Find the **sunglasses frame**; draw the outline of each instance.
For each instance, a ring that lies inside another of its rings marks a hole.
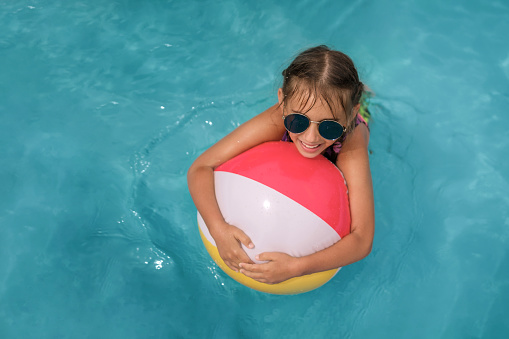
[[[311,125],[311,123],[314,123],[318,125],[318,130],[321,137],[327,140],[336,140],[340,138],[346,131],[345,127],[335,120],[330,119],[326,119],[321,121],[313,121],[308,118],[305,114],[297,113],[292,113],[285,115],[283,112],[282,120],[283,118],[285,130],[286,129],[289,133],[297,134],[301,134],[305,132]],[[293,115],[297,115],[302,116],[308,120],[309,121],[308,125],[304,131],[297,133],[295,133],[289,130],[286,126],[286,118]],[[324,137],[320,131],[319,127],[321,123],[325,122],[329,122],[329,121],[337,124],[342,128],[342,132],[341,133],[337,138],[333,139],[331,139]]]

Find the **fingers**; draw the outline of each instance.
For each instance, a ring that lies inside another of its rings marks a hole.
[[[263,283],[267,283],[271,284],[271,282],[267,280],[266,275],[265,268],[262,266],[265,264],[253,264],[241,263],[240,266],[240,273],[244,274],[246,276]]]
[[[250,237],[245,234],[242,230],[238,229],[235,235],[235,236],[239,242],[240,242],[245,246],[250,249],[254,249],[254,245],[251,240]]]
[[[264,263],[259,264],[241,263],[239,264],[240,272],[246,276],[260,282],[268,284],[276,284],[299,275],[300,274],[294,270],[297,259],[287,254],[278,252],[265,252],[256,256],[256,260],[267,261]]]
[[[226,224],[222,231],[214,233],[214,239],[220,256],[226,265],[231,269],[237,272],[240,270],[239,263],[243,262],[248,263],[253,263],[242,247],[241,243],[250,248],[254,247],[249,237],[241,230],[234,226]]]
[[[268,266],[267,264],[273,260],[277,255],[278,253],[267,252],[263,252],[263,253],[256,255],[255,259],[259,261],[265,261],[265,263],[256,264],[252,262],[248,263],[249,262],[240,262],[239,267],[248,271],[253,272],[258,272],[256,273],[264,272],[267,270]]]
[[[268,252],[264,252],[259,254],[255,257],[256,260],[263,261],[271,261],[274,259],[274,255],[277,255],[277,253]]]
[[[221,253],[220,251],[220,255],[226,265],[231,269],[237,272],[239,271],[240,267],[239,268],[239,263],[244,262],[252,262],[250,259],[240,246],[236,247],[238,248],[231,248],[225,253]]]
[[[223,258],[226,264],[233,270],[237,272],[241,269],[240,268],[239,263],[254,263],[240,246],[230,251],[230,254],[226,260]],[[234,236],[237,241],[245,246],[251,249],[255,247],[251,240],[249,236],[248,236],[240,229],[236,228],[234,232]]]
[[[240,247],[237,249],[231,250],[227,255],[223,255],[223,256],[220,255],[225,263],[228,267],[236,272],[239,272],[240,268],[239,264],[242,263],[252,263],[251,259],[247,255]]]

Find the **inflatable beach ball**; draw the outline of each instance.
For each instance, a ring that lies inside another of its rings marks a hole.
[[[303,157],[291,142],[268,142],[255,147],[241,154],[218,167],[214,172],[216,196],[222,215],[229,224],[239,227],[250,237],[256,248],[243,248],[254,262],[257,254],[264,252],[283,252],[296,257],[306,256],[331,246],[350,232],[350,216],[347,189],[343,176],[337,167],[321,155],[312,159]],[[220,257],[214,241],[209,232],[202,218],[198,212],[198,222],[201,236],[207,250],[218,266],[234,279],[243,284],[258,291],[276,294],[296,294],[314,289],[326,283],[337,273],[338,269],[293,278],[278,284],[267,284],[258,282],[229,268]]]

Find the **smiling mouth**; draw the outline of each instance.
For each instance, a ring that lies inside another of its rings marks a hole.
[[[306,143],[302,141],[300,141],[300,142],[304,149],[309,150],[314,150],[318,148],[319,146],[320,148],[320,144],[316,145],[311,145]]]

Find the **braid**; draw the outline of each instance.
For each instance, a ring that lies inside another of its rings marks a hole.
[[[358,81],[356,85],[353,87],[351,96],[352,108],[359,104],[362,96],[364,92],[364,84],[360,81]],[[348,119],[349,117],[348,122],[346,127],[347,131],[347,134],[351,132],[356,126],[357,115],[355,114],[350,114],[352,115],[347,115]]]
[[[364,84],[360,81],[357,83],[356,90],[353,94],[352,92],[352,102],[353,106],[357,105],[360,101],[361,98],[364,91]]]

